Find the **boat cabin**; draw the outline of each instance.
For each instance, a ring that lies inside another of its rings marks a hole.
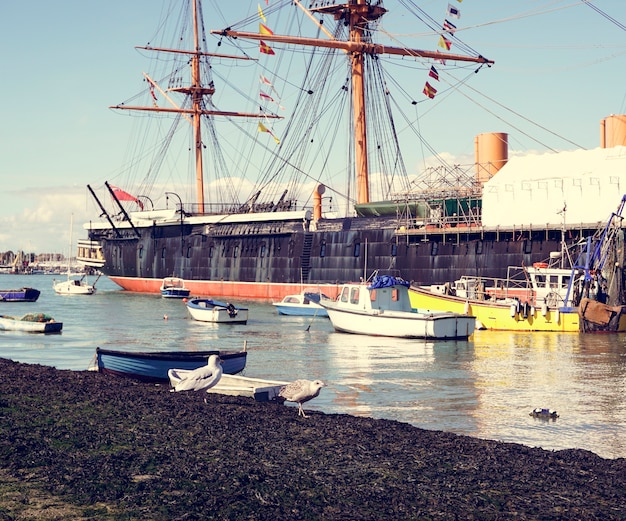
[[[347,307],[354,307],[354,309],[359,309],[387,311],[418,312],[411,307],[408,290],[408,287],[398,284],[381,287],[362,284],[346,284],[342,288],[337,300],[341,302]]]

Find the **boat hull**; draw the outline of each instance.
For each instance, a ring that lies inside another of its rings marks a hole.
[[[187,289],[166,289],[161,291],[161,296],[164,298],[168,298],[181,299],[189,297],[191,291]]]
[[[36,302],[40,295],[40,291],[36,289],[32,288],[28,288],[24,288],[5,290],[0,290],[0,302]]]
[[[475,316],[477,320],[477,329],[512,331],[577,333],[582,332],[626,332],[626,318],[620,306],[614,307],[599,305],[603,308],[602,319],[592,317],[592,320],[586,320],[578,307],[552,307],[521,306],[513,311],[511,305],[494,303],[473,299],[467,299],[450,295],[433,294],[428,288],[420,288],[412,287],[409,293],[412,306],[422,310],[441,310],[459,313],[467,313]]]
[[[248,308],[236,307],[231,304],[218,302],[208,299],[193,299],[187,302],[187,309],[192,318],[197,321],[230,324],[246,324],[248,319]]]
[[[290,382],[269,380],[254,378],[238,375],[222,374],[220,380],[212,387],[206,390],[207,393],[219,394],[233,396],[241,396],[251,398],[259,402],[278,402],[282,403],[286,400],[279,395],[281,389]],[[170,384],[174,387],[189,371],[176,369],[175,374],[170,373]]]
[[[507,331],[577,332],[580,330],[580,318],[576,308],[557,308],[547,309],[543,315],[541,308],[530,307],[525,311],[521,309],[512,313],[510,305],[489,303],[485,301],[466,299],[449,295],[434,294],[429,289],[412,287],[409,293],[411,301],[411,305],[420,310],[440,310],[473,315],[477,320],[477,329],[483,329]]]
[[[0,316],[0,330],[9,331],[16,331],[30,333],[42,333],[46,334],[53,333],[61,333],[64,323],[51,320],[40,321],[24,320],[17,318],[2,316]]]
[[[94,369],[104,374],[126,377],[146,382],[168,382],[168,370],[174,368],[190,370],[206,365],[209,356],[217,354],[222,361],[222,369],[225,374],[236,374],[244,370],[247,359],[247,351],[233,352],[208,351],[144,352],[118,351],[96,348],[96,365]]]
[[[475,318],[471,316],[465,316],[449,313],[423,314],[385,311],[378,314],[357,312],[359,311],[333,309],[327,306],[330,319],[335,330],[346,333],[403,338],[436,339],[466,339],[473,334],[475,327]]]
[[[381,217],[320,220],[315,230],[303,230],[302,219],[265,221],[253,213],[247,223],[207,224],[199,221],[181,226],[180,222],[152,227],[137,227],[139,238],[130,230],[120,228],[120,239],[110,228],[92,229],[89,236],[95,244],[99,244],[105,261],[102,271],[121,287],[132,292],[159,293],[162,279],[172,272],[180,272],[192,294],[213,296],[217,298],[240,298],[276,301],[287,295],[299,293],[303,283],[322,287],[322,291],[332,298],[336,297],[337,281],[358,280],[363,274],[363,265],[391,265],[416,285],[438,284],[446,280],[455,280],[469,274],[494,278],[506,278],[508,266],[523,264],[527,266],[544,260],[548,252],[561,250],[561,227],[502,229],[459,226],[455,228],[400,230],[396,218]],[[572,242],[594,235],[597,227],[596,223],[565,230]],[[187,246],[185,264],[180,264],[180,246],[182,240]],[[236,256],[216,255],[217,251],[238,252]]]

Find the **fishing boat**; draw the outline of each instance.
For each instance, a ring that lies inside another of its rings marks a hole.
[[[477,52],[426,51],[389,33],[384,20],[387,10],[380,0],[348,0],[342,3],[273,2],[271,9],[276,15],[265,22],[254,13],[243,13],[241,22],[229,20],[228,29],[205,30],[197,0],[189,4],[191,38],[177,37],[184,49],[172,49],[155,43],[141,47],[143,53],[155,56],[155,69],[147,68],[141,94],[112,108],[155,117],[159,124],[171,116],[172,128],[161,137],[171,143],[183,124],[193,131],[192,145],[175,147],[176,152],[189,148],[195,160],[192,174],[197,198],[185,201],[177,193],[188,193],[187,187],[156,193],[156,165],[170,165],[159,155],[133,177],[149,179],[140,185],[88,187],[101,218],[84,225],[87,236],[81,262],[103,272],[125,290],[158,293],[163,276],[177,272],[197,294],[277,300],[299,292],[302,286],[357,280],[368,266],[390,266],[418,285],[436,284],[468,275],[505,278],[507,266],[542,262],[546,252],[560,249],[561,225],[542,218],[529,223],[528,211],[515,222],[484,224],[483,213],[502,206],[497,200],[483,198],[484,187],[509,167],[506,133],[482,134],[476,137],[476,161],[469,166],[450,165],[441,158],[414,180],[410,178],[401,152],[426,141],[417,131],[420,121],[393,121],[394,112],[402,117],[431,101],[432,88],[419,100],[411,93],[425,76],[453,73],[468,65],[480,75],[495,62]],[[232,57],[257,60],[231,70],[238,83],[224,88],[242,97],[242,108],[255,107],[250,112],[220,109],[220,81],[228,81],[225,75],[213,75],[217,67],[228,67]],[[588,214],[585,221],[573,215],[567,226],[567,238],[574,243],[595,232],[597,220]],[[516,196],[554,186],[554,167],[545,176],[518,190]],[[430,28],[438,37],[454,39],[456,49],[471,49],[452,29]],[[411,87],[396,86],[388,69],[397,66],[411,79]],[[295,46],[304,60],[269,60],[272,53],[290,53]],[[423,21],[409,9],[388,18],[398,21],[402,14],[420,26]],[[225,156],[217,147],[221,135],[233,167],[227,172]],[[562,204],[562,188],[549,191],[549,200]],[[451,79],[455,93],[467,83]],[[281,24],[292,19],[300,34]],[[349,158],[347,167],[337,166],[339,157]],[[215,159],[216,168],[203,168],[210,158]],[[157,66],[172,65],[173,72],[157,70]],[[624,164],[604,157],[602,163]],[[337,62],[346,59],[349,72]],[[253,83],[252,93],[240,87]],[[243,139],[233,137],[243,129]],[[588,202],[585,209],[599,206]],[[251,186],[241,194],[240,186]]]
[[[231,303],[225,302],[221,302],[206,298],[192,298],[186,302],[187,309],[191,317],[195,320],[203,322],[207,322],[233,324],[246,324],[248,319],[248,309],[243,307],[235,306]]]
[[[332,324],[336,331],[357,334],[406,338],[441,339],[466,339],[474,333],[476,320],[474,316],[444,311],[428,311],[412,308],[409,296],[409,283],[401,278],[375,275],[370,282],[343,284],[336,301],[320,301],[321,305],[327,310]]]
[[[247,351],[245,347],[242,351],[228,352],[216,350],[204,351],[161,351],[141,352],[110,350],[97,347],[94,364],[90,369],[105,374],[126,377],[146,382],[169,382],[168,370],[174,368],[192,370],[207,364],[209,356],[218,355],[222,361],[222,369],[225,374],[236,374],[244,370],[247,358]]]
[[[328,313],[319,303],[321,298],[329,299],[329,297],[322,293],[313,289],[306,289],[299,293],[291,295],[286,295],[281,301],[272,303],[280,315],[293,316],[313,316],[328,317]]]
[[[19,289],[0,289],[0,302],[36,302],[40,295],[40,291],[36,289],[28,287],[24,287]]]
[[[73,220],[73,214],[70,221],[70,243],[67,270],[67,280],[61,281],[53,280],[53,288],[56,293],[62,295],[93,295],[96,291],[96,284],[101,275],[100,273],[94,284],[89,284],[86,273],[82,274],[79,279],[72,276],[71,258],[73,245],[72,242]]]
[[[564,240],[560,251],[551,252],[547,262],[538,262],[530,266],[509,266],[506,279],[469,276],[462,277],[454,282],[428,286],[415,286],[411,288],[410,295],[412,305],[421,309],[445,310],[476,315],[479,329],[525,331],[585,332],[626,332],[626,306],[621,304],[622,285],[620,263],[622,236],[622,215],[626,201],[626,194],[622,199],[617,209],[589,240],[579,243],[577,248],[567,248]]]
[[[4,315],[0,315],[0,330],[9,331],[17,331],[31,333],[60,333],[63,327],[63,323],[55,321],[51,316],[43,313],[30,313],[20,317],[16,317]]]
[[[184,298],[189,297],[190,293],[190,289],[186,288],[185,285],[184,280],[176,277],[168,277],[164,278],[160,288],[160,293],[163,298],[177,298],[181,299]]]

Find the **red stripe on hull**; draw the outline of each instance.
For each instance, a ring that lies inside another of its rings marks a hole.
[[[221,281],[195,281],[185,280],[185,286],[191,291],[191,295],[198,296],[222,297],[271,301],[280,300],[287,295],[300,293],[303,289],[303,285],[299,284],[258,283]],[[125,290],[132,292],[145,293],[160,293],[162,279],[133,278],[114,276],[109,276],[110,279]],[[333,299],[338,295],[339,285],[304,285],[308,288],[319,288],[321,292]]]

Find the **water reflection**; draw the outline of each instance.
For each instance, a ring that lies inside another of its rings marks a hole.
[[[329,384],[307,407],[329,413],[345,413],[404,421],[420,427],[553,449],[584,448],[606,457],[626,457],[626,335],[591,335],[477,331],[469,341],[432,342],[335,333],[328,318],[281,317],[270,304],[239,301],[250,309],[250,321],[244,326],[206,324],[190,320],[184,302],[118,291],[110,281],[103,280],[98,294],[91,297],[61,297],[53,293],[48,276],[0,276],[2,287],[32,286],[42,290],[39,301],[25,311],[24,304],[2,304],[3,314],[23,314],[29,311],[45,312],[64,322],[63,334],[51,336],[0,333],[0,356],[24,362],[81,370],[87,368],[97,347],[138,350],[163,350],[240,349],[246,340],[249,354],[246,375],[273,379],[320,378]],[[561,416],[554,422],[541,421],[528,415],[536,406],[556,409]]]

